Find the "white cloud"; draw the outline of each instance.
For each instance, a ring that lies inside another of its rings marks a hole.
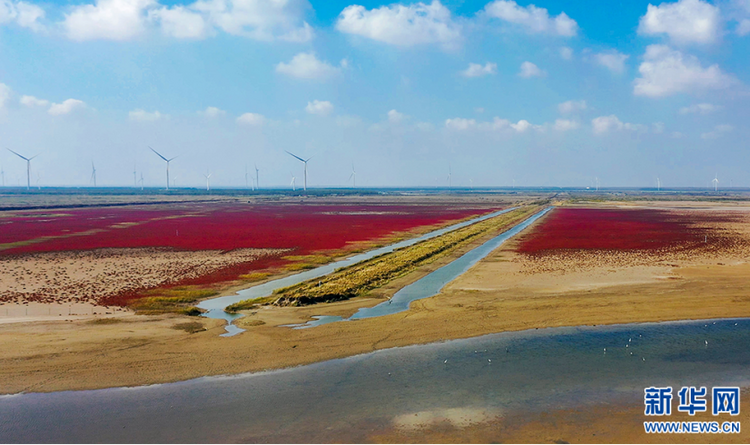
[[[498,130],[511,129],[521,133],[531,129],[538,130],[543,130],[543,126],[539,125],[535,125],[525,120],[520,120],[516,123],[513,123],[506,119],[495,117],[492,122],[482,122],[478,123],[475,119],[457,118],[448,119],[444,122],[447,129],[460,131],[473,129],[486,130]]]
[[[464,76],[471,78],[475,77],[479,77],[492,74],[496,74],[497,70],[497,64],[488,62],[483,66],[480,64],[470,63],[468,68],[460,73]]]
[[[569,17],[563,12],[555,17],[550,16],[547,9],[541,8],[531,5],[524,7],[519,6],[515,1],[496,0],[486,5],[484,10],[487,15],[499,19],[522,26],[529,32],[550,34],[568,37],[575,36],[578,30],[578,26],[576,22]]]
[[[663,3],[658,6],[648,5],[647,12],[639,21],[638,33],[645,35],[667,34],[672,41],[682,44],[687,43],[710,43],[715,41],[719,38],[721,31],[721,20],[719,8],[701,0],[680,0],[675,3]]]
[[[70,14],[66,14],[63,24],[67,34],[70,39],[79,41],[99,39],[124,41],[132,39],[142,34],[145,30],[146,9],[155,5],[155,0],[98,0],[94,6],[90,4],[75,6]]]
[[[573,56],[573,50],[569,47],[561,47],[559,51],[560,56],[565,60],[571,60]]]
[[[639,68],[641,77],[634,80],[634,94],[643,96],[656,97],[661,97],[683,92],[693,92],[703,90],[713,90],[726,88],[736,83],[736,79],[722,72],[716,64],[704,69],[697,58],[689,55],[685,56],[679,51],[673,50],[664,45],[651,45],[647,47],[644,59]]]
[[[625,62],[630,56],[619,52],[615,50],[596,54],[593,56],[596,63],[607,68],[613,72],[620,74],[624,72],[625,68]]]
[[[736,29],[737,34],[741,36],[744,36],[750,34],[750,19],[742,19],[739,23]]]
[[[205,110],[198,112],[201,114],[206,117],[211,118],[213,118],[225,115],[226,113],[225,111],[218,108],[217,107],[209,106]]]
[[[166,35],[177,38],[192,39],[200,39],[204,38],[211,32],[211,28],[201,14],[190,10],[182,6],[176,6],[172,8],[164,7],[152,10],[148,12],[148,17],[154,21],[160,23],[162,32]]]
[[[323,80],[334,76],[340,72],[340,69],[318,59],[313,52],[308,53],[300,53],[294,56],[289,63],[282,62],[276,65],[276,72],[302,79],[314,79]],[[342,66],[347,65],[342,60]]]
[[[148,112],[141,109],[137,109],[129,112],[129,119],[133,121],[150,122],[159,120],[168,117],[158,111]]]
[[[84,108],[85,104],[83,101],[71,98],[66,100],[59,104],[53,103],[48,110],[49,114],[54,116],[59,115],[69,114],[77,109]]]
[[[701,139],[714,139],[719,137],[725,133],[732,131],[734,127],[730,125],[726,124],[721,124],[715,126],[713,131],[701,134]]]
[[[665,125],[663,122],[656,122],[652,124],[652,129],[653,133],[658,134],[664,133]]]
[[[647,127],[641,124],[622,123],[616,115],[611,115],[609,116],[602,116],[592,119],[592,127],[594,134],[600,135],[605,134],[613,130],[646,131]]]
[[[521,64],[520,69],[519,76],[524,77],[522,78],[540,77],[545,75],[544,71],[540,70],[535,64],[528,61],[526,61]]]
[[[445,124],[446,128],[453,130],[467,130],[473,128],[477,126],[476,120],[472,119],[458,118],[453,118],[451,119],[446,119]]]
[[[266,118],[261,114],[253,113],[248,112],[243,114],[236,119],[237,122],[244,125],[257,126],[261,126],[266,122]]]
[[[334,108],[333,104],[328,101],[323,101],[315,100],[308,103],[305,109],[308,113],[316,115],[325,116],[331,114]]]
[[[313,38],[314,32],[308,23],[304,21],[305,14],[311,8],[307,0],[199,0],[189,7],[206,15],[209,22],[228,33],[234,35],[243,36],[258,40],[270,41],[275,39],[296,42],[306,42]]]
[[[378,41],[400,46],[410,46],[423,44],[438,43],[448,47],[453,46],[458,42],[461,36],[460,26],[453,21],[449,10],[438,1],[434,0],[431,4],[419,3],[406,6],[398,4],[391,5],[369,10],[359,5],[350,5],[341,12],[335,26],[340,32],[362,36]]]
[[[563,119],[557,119],[554,125],[554,129],[560,131],[565,131],[574,130],[580,127],[580,124],[576,121],[569,120]]]
[[[682,114],[690,114],[694,113],[703,115],[712,113],[721,109],[723,107],[718,106],[708,103],[700,103],[685,107],[680,108],[679,113]]]
[[[20,104],[29,107],[39,106],[44,107],[48,106],[50,102],[47,100],[37,98],[33,96],[23,95],[20,100]]]
[[[575,101],[571,100],[559,104],[558,109],[561,114],[568,114],[577,112],[582,111],[587,109],[587,105],[585,100]]]
[[[11,91],[12,91],[10,87],[3,83],[0,83],[0,109],[4,109],[6,102],[10,99]]]
[[[394,108],[387,113],[388,119],[389,122],[395,124],[403,122],[408,116],[395,110]]]
[[[37,5],[21,1],[14,2],[11,0],[0,0],[0,24],[15,22],[19,26],[27,28],[37,32],[44,30],[45,28],[38,20],[45,18],[45,11]]]

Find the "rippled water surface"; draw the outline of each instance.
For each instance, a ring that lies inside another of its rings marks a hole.
[[[592,403],[642,400],[643,387],[654,385],[693,386],[750,385],[750,319],[547,329],[489,335],[476,338],[385,350],[363,355],[277,371],[228,377],[209,377],[184,382],[136,388],[0,396],[0,442],[232,442],[236,441],[305,442],[366,442],[373,432],[387,430],[418,413],[435,412],[489,413],[493,415],[521,410],[541,411]]]

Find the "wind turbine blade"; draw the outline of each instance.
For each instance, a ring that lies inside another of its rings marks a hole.
[[[163,156],[158,152],[151,147],[149,146],[147,147],[150,149],[161,158],[165,161],[167,162],[171,161],[169,160]]]
[[[175,156],[172,158],[167,160],[167,162],[170,162],[174,159],[180,156],[178,155],[179,156]]]
[[[290,152],[285,150],[286,152],[295,158],[303,162],[307,162],[306,160]]]
[[[30,159],[25,157],[14,151],[8,148],[5,148],[9,151],[15,154],[21,158],[25,160],[30,161]]]

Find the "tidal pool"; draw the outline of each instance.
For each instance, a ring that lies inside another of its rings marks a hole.
[[[0,443],[34,442],[127,442],[368,442],[373,434],[413,427],[409,422],[434,416],[455,417],[457,427],[477,422],[486,422],[508,413],[537,412],[601,403],[642,402],[645,386],[749,386],[750,378],[750,319],[736,319],[529,330],[385,350],[283,370],[224,377],[209,377],[176,383],[132,388],[25,394],[0,397]]]

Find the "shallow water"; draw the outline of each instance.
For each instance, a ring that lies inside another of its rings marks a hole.
[[[531,330],[387,350],[283,370],[226,377],[210,377],[177,383],[142,387],[42,394],[26,394],[0,397],[0,442],[366,442],[372,434],[407,427],[410,420],[451,413],[460,417],[462,424],[491,419],[504,413],[539,412],[603,402],[642,403],[644,387],[655,385],[689,386],[750,385],[750,319]]]
[[[398,313],[408,310],[411,303],[417,300],[437,295],[444,286],[466,272],[472,266],[496,249],[507,240],[516,235],[532,224],[538,219],[551,210],[551,208],[546,208],[519,224],[475,248],[448,264],[430,273],[422,278],[398,291],[390,300],[371,307],[360,308],[357,312],[347,319],[339,316],[314,316],[315,319],[303,324],[289,325],[295,329],[304,329],[339,321],[344,321],[376,317]]]
[[[453,230],[506,213],[516,208],[512,207],[475,218],[424,234],[418,237],[373,250],[313,269],[271,281],[239,291],[234,295],[205,300],[197,306],[207,311],[202,315],[208,318],[221,319],[227,321],[226,332],[223,336],[233,336],[245,330],[232,325],[233,320],[242,316],[238,314],[232,314],[225,312],[225,308],[230,305],[244,300],[260,298],[271,295],[274,290],[297,284],[307,280],[320,277],[329,274],[339,268],[349,266],[357,263],[416,243],[421,241],[439,236]]]

